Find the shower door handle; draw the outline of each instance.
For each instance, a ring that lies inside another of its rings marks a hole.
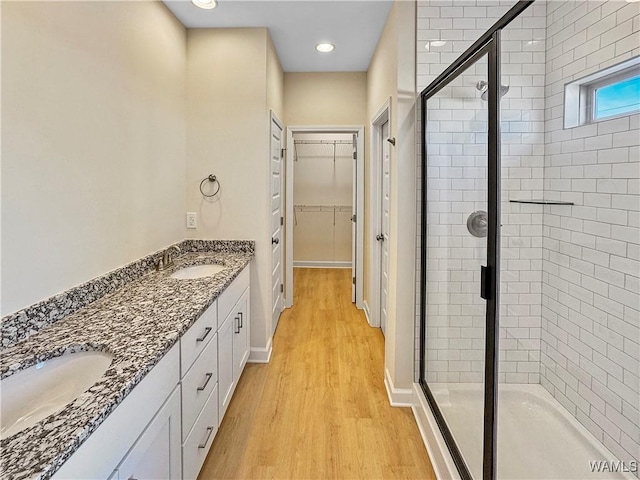
[[[490,267],[485,266],[481,266],[481,290],[480,295],[482,299],[489,300],[489,287],[491,280],[490,275],[491,271]]]

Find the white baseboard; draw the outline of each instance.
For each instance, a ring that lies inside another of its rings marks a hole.
[[[385,368],[385,376],[384,381],[390,404],[396,407],[412,407],[415,403],[415,394],[413,389],[403,389],[395,388],[388,369]]]
[[[293,261],[294,268],[347,268],[352,269],[352,261]]]
[[[370,314],[370,309],[368,303],[365,301],[363,301],[363,308],[365,315],[366,318],[369,325],[369,326],[373,326],[371,321]]]
[[[411,408],[415,418],[422,438],[426,448],[437,479],[440,480],[460,480],[460,476],[438,427],[435,418],[419,385],[414,382],[413,387],[415,403]]]
[[[261,348],[251,347],[249,357],[247,361],[249,363],[269,363],[272,352],[272,339],[270,338],[267,343],[267,347]]]

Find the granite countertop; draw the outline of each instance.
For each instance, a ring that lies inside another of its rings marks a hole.
[[[62,410],[51,415],[34,426],[0,441],[0,475],[3,479],[50,478],[171,348],[187,330],[226,288],[251,260],[253,253],[244,251],[210,252],[187,252],[175,258],[175,266],[161,272],[151,272],[113,292],[0,352],[0,377],[4,378],[38,362],[70,352],[95,350],[109,353],[115,357],[102,379]],[[224,270],[212,276],[194,280],[177,280],[169,276],[183,266],[214,263],[226,265]]]

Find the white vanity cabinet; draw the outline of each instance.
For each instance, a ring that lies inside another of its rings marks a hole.
[[[181,460],[180,429],[181,419],[179,386],[180,364],[180,349],[177,343],[116,408],[54,475],[53,479],[122,478],[131,478],[119,475],[121,469],[135,472],[140,469],[141,476],[133,476],[139,480],[159,477],[144,477],[145,471],[154,476],[155,470],[145,470],[154,463],[163,465],[169,479],[179,478]]]
[[[180,339],[100,426],[61,467],[52,478],[57,479],[103,478],[111,480],[143,479],[196,479],[200,471],[249,355],[250,345],[250,270],[248,265],[219,297],[183,335]]]
[[[243,271],[220,297],[218,304],[218,319],[225,318],[218,329],[218,356],[219,378],[219,416],[221,422],[231,399],[236,386],[249,355],[250,347],[250,311],[249,307],[250,291],[249,285],[250,275],[249,267],[246,267]]]

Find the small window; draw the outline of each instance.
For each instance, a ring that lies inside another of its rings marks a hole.
[[[565,113],[564,120],[565,128],[569,128],[608,119],[640,112],[640,57],[636,57],[630,60],[603,70],[568,84],[565,87]]]

